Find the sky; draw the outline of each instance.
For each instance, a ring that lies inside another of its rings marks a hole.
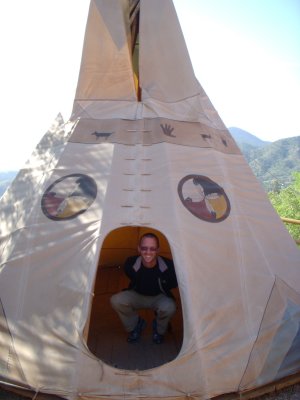
[[[173,0],[175,5],[193,65],[195,74],[227,127],[235,126],[245,130],[264,140],[273,141],[284,138],[300,135],[300,0]],[[0,171],[20,169],[60,111],[67,121],[70,116],[77,83],[85,28],[90,0],[15,0],[0,2],[0,44],[1,52],[0,75],[0,110],[1,114],[0,149]]]

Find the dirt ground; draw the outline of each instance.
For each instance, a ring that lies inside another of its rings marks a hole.
[[[298,384],[282,390],[280,392],[269,394],[255,398],[258,400],[300,400],[300,384]]]
[[[269,394],[254,398],[257,400],[300,400],[300,384],[298,384],[289,387],[278,392]],[[28,400],[28,397],[24,397],[10,392],[4,391],[4,390],[0,388],[0,400]],[[42,398],[39,396],[34,397],[34,396],[30,398],[36,400],[38,400]],[[48,398],[43,396],[42,400],[47,400],[47,399]],[[227,400],[231,400],[228,397]],[[244,398],[242,397],[241,396],[241,400]],[[50,399],[49,400],[52,399],[48,397]],[[58,399],[57,396],[56,399]]]

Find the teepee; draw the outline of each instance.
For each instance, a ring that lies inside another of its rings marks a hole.
[[[91,0],[78,83],[72,116],[66,124],[58,118],[0,202],[0,380],[5,387],[52,394],[71,400],[78,399],[208,399],[228,393],[245,392],[296,374],[300,371],[300,254],[232,138],[195,77],[173,5],[171,0]],[[161,236],[163,251],[173,258],[179,285],[179,295],[182,313],[182,340],[179,351],[173,358],[155,367],[130,369],[111,364],[91,351],[87,341],[92,329],[92,303],[102,272],[121,265],[136,247],[138,238],[144,231],[156,231]]]

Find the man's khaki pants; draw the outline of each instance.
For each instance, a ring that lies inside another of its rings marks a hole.
[[[148,296],[142,295],[132,290],[125,290],[116,294],[111,297],[111,304],[113,308],[118,314],[127,332],[131,332],[136,327],[139,316],[136,310],[143,309],[151,309],[156,312],[157,332],[162,335],[166,332],[170,320],[176,310],[176,303],[173,299],[163,294],[161,294],[154,296]]]

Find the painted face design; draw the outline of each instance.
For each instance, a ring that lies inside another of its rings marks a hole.
[[[197,218],[210,222],[219,222],[224,220],[230,214],[230,205],[229,200],[223,188],[222,188],[216,183],[207,177],[199,175],[188,175],[180,180],[178,187],[178,194],[184,206]]]
[[[73,174],[60,178],[47,188],[42,198],[41,205],[43,213],[50,219],[57,221],[70,219],[74,218],[88,209],[95,199],[97,194],[97,187],[95,181],[89,176],[81,174]]]

